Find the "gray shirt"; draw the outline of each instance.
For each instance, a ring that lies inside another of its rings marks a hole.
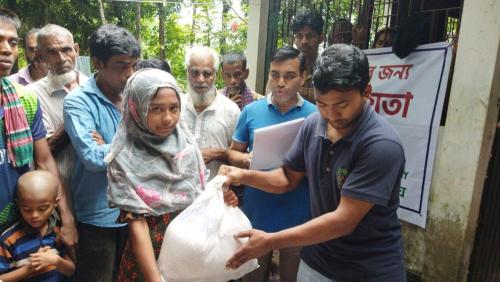
[[[311,268],[336,281],[406,281],[404,265],[403,248],[400,226],[396,212],[399,205],[399,191],[401,178],[405,163],[404,151],[399,137],[395,130],[366,103],[355,128],[346,136],[333,144],[327,137],[326,132],[327,123],[318,113],[314,113],[307,118],[284,161],[285,165],[296,171],[306,172],[310,186],[311,214],[313,218],[336,210],[340,200],[340,195],[372,203],[375,205],[361,221],[353,233],[327,242],[306,247],[302,250],[301,257]]]

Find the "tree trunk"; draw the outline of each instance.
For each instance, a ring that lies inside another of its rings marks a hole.
[[[224,0],[223,3],[222,16],[221,27],[222,33],[220,37],[219,38],[220,49],[220,53],[223,54],[227,51],[225,49],[226,45],[226,40],[225,32],[227,32],[228,17],[228,13],[230,8],[230,3],[229,5],[228,0]]]
[[[210,9],[206,6],[205,6],[202,8],[205,15],[205,18],[209,20],[207,21],[206,25],[207,27],[206,32],[207,36],[206,37],[206,41],[205,45],[209,47],[211,47],[211,33],[213,29],[213,26],[208,9]]]
[[[161,60],[165,60],[166,55],[165,54],[165,12],[164,5],[163,3],[159,3],[157,4],[159,16],[159,46],[160,44],[159,56]]]
[[[195,35],[194,30],[196,26],[196,14],[197,10],[195,5],[193,5],[193,9],[192,22],[190,38],[190,46],[193,46],[195,38]]]
[[[136,37],[139,43],[139,46],[141,43],[141,21],[140,23],[141,17],[141,4],[140,2],[136,2],[136,8],[135,23],[136,33]]]
[[[21,12],[17,9],[17,5],[16,0],[8,0],[7,3],[7,8],[19,15],[20,13],[18,12]]]
[[[42,0],[43,8],[43,15],[44,15],[43,19],[44,19],[43,23],[45,23],[42,25],[45,25],[49,23],[49,12],[50,0]]]
[[[120,26],[126,26],[125,23],[123,16],[123,10],[122,3],[114,1],[111,2],[111,7],[112,13],[117,19],[117,25]],[[124,4],[128,7],[128,3]]]
[[[99,10],[99,12],[102,24],[106,24],[107,23],[104,12],[104,6],[102,0],[98,0]]]

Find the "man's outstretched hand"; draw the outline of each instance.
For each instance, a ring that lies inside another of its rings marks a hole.
[[[228,189],[229,189],[230,185],[237,186],[241,185],[242,183],[241,182],[243,178],[243,174],[245,170],[232,166],[222,165],[219,169],[218,174],[226,176],[226,180],[223,184],[223,188]]]
[[[226,268],[231,269],[235,269],[239,267],[243,264],[252,259],[260,257],[264,255],[269,252],[272,248],[271,243],[271,235],[262,231],[254,229],[249,230],[238,233],[234,236],[236,240],[243,238],[248,238],[249,240],[241,246],[233,256],[229,260],[226,265]]]

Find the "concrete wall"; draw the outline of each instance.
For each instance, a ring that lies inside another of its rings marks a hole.
[[[249,69],[249,76],[246,82],[251,89],[264,89],[265,63],[265,58],[267,34],[267,26],[269,6],[268,0],[249,0],[248,16],[247,47],[246,53],[247,59],[247,66]]]
[[[464,0],[459,42],[449,106],[446,126],[440,129],[438,145],[428,206],[428,221],[426,230],[403,222],[403,230],[407,268],[425,281],[466,281],[470,255],[472,251],[483,186],[489,159],[498,113],[498,103],[500,96],[500,0]],[[263,83],[265,50],[268,12],[268,2],[264,0],[250,0],[247,56],[250,70],[250,76],[247,82],[253,88],[261,89]]]
[[[498,103],[500,95],[500,62],[499,58],[500,28],[500,0],[465,0],[464,2],[455,68],[446,125],[440,132],[438,147],[429,200],[428,221],[426,231],[405,223],[403,227],[407,267],[422,278],[422,281],[466,281],[470,255],[472,251],[483,186],[489,159],[498,113]]]

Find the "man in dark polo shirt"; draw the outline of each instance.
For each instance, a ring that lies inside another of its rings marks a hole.
[[[228,268],[236,268],[248,260],[258,257],[272,249],[297,246],[303,246],[298,276],[298,281],[406,281],[401,232],[396,212],[398,207],[400,182],[405,163],[404,153],[399,136],[391,126],[371,108],[367,100],[371,92],[369,81],[367,57],[357,47],[341,44],[333,44],[319,56],[313,76],[318,113],[311,114],[306,120],[293,145],[285,157],[283,166],[273,171],[255,171],[226,166],[221,167],[220,173],[229,176],[225,184],[246,184],[270,193],[282,193],[294,189],[306,174],[309,182],[312,220],[296,227],[273,233],[251,230],[239,233],[236,238],[250,238],[227,263]]]

